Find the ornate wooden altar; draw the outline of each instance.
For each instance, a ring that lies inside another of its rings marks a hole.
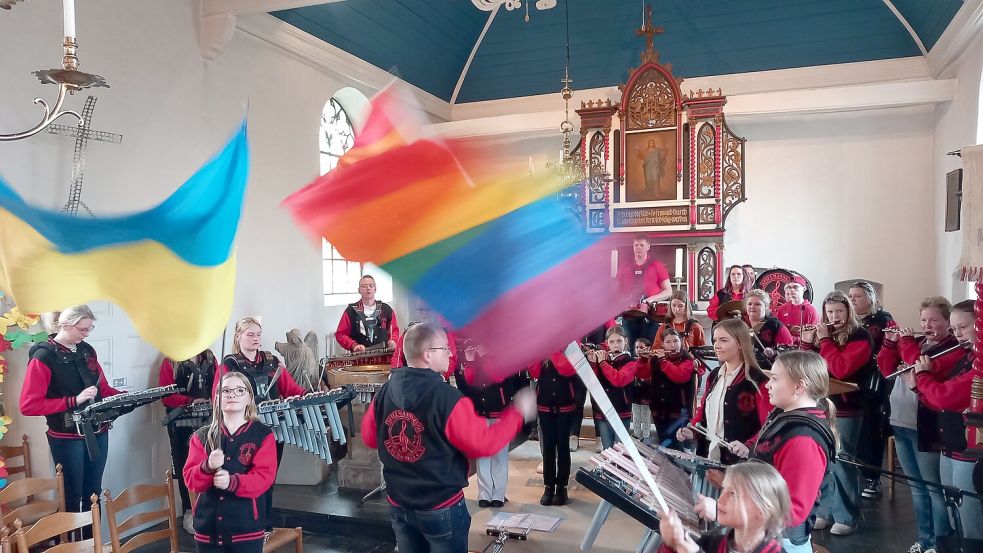
[[[664,262],[677,286],[687,290],[691,301],[708,301],[722,282],[725,221],[732,209],[745,199],[744,139],[735,135],[727,125],[723,109],[727,101],[720,89],[681,93],[681,78],[674,77],[671,64],[660,64],[658,52],[653,49],[653,36],[664,31],[652,25],[652,6],[647,7],[646,24],[635,33],[646,38],[646,48],[641,54],[641,66],[629,70],[629,80],[621,88],[620,103],[609,99],[583,102],[579,110],[581,134],[581,160],[587,184],[584,196],[587,231],[629,233],[619,256],[630,255],[631,237],[648,236],[652,245],[649,255]]]

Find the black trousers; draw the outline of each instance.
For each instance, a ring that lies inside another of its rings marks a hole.
[[[543,456],[543,477],[545,486],[568,486],[571,466],[571,457],[569,449],[569,430],[577,413],[546,413],[540,412],[538,417],[541,435],[541,445]],[[578,417],[582,419],[582,410]]]
[[[863,419],[858,446],[858,459],[865,463],[877,467],[882,467],[887,440],[891,433],[889,418],[890,414],[890,392],[892,383],[884,382],[877,392],[868,394],[863,410]],[[861,470],[865,479],[880,480],[880,472],[869,470]]]
[[[178,485],[182,506],[183,512],[190,512],[192,507],[189,493],[183,475],[183,469],[187,461],[189,454],[189,445],[190,439],[196,430],[194,427],[179,427],[172,425],[168,425],[167,430],[169,438],[172,463],[172,472]]]

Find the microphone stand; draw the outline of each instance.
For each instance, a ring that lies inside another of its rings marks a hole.
[[[957,550],[961,553],[969,553],[965,548],[962,523],[958,508],[962,503],[965,497],[974,498],[983,502],[983,495],[967,491],[954,486],[949,486],[934,482],[917,478],[901,473],[891,471],[859,461],[854,457],[840,451],[836,457],[836,462],[840,462],[869,471],[876,471],[894,481],[900,481],[909,485],[918,484],[931,488],[942,493],[945,498],[945,502],[951,513],[954,524],[954,531],[957,543]]]

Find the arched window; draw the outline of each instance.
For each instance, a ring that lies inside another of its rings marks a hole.
[[[322,240],[323,291],[325,306],[338,306],[359,301],[358,282],[362,274],[370,274],[375,278],[377,286],[377,298],[382,301],[392,301],[393,293],[393,285],[391,277],[374,265],[348,261],[327,240]],[[320,170],[322,175],[328,173],[336,167],[341,157],[354,145],[355,133],[352,119],[336,95],[327,101],[322,112],[319,132]],[[353,89],[344,89],[346,98],[356,101],[360,100],[367,104],[365,97]],[[362,106],[350,106],[356,110]]]

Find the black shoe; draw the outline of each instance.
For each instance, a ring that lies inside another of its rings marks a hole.
[[[881,495],[881,485],[879,480],[873,479],[866,479],[864,487],[862,491],[862,497],[866,499],[875,499]]]
[[[500,500],[492,500],[489,505],[493,508],[501,508],[504,506],[504,502]]]
[[[560,506],[567,504],[568,500],[567,490],[565,486],[557,486],[555,495],[551,505]]]
[[[491,504],[492,503],[488,500],[482,499],[478,501],[478,504],[479,508],[488,508]]]
[[[546,486],[543,494],[540,500],[540,504],[544,506],[548,506],[553,504],[555,492],[555,486]]]

